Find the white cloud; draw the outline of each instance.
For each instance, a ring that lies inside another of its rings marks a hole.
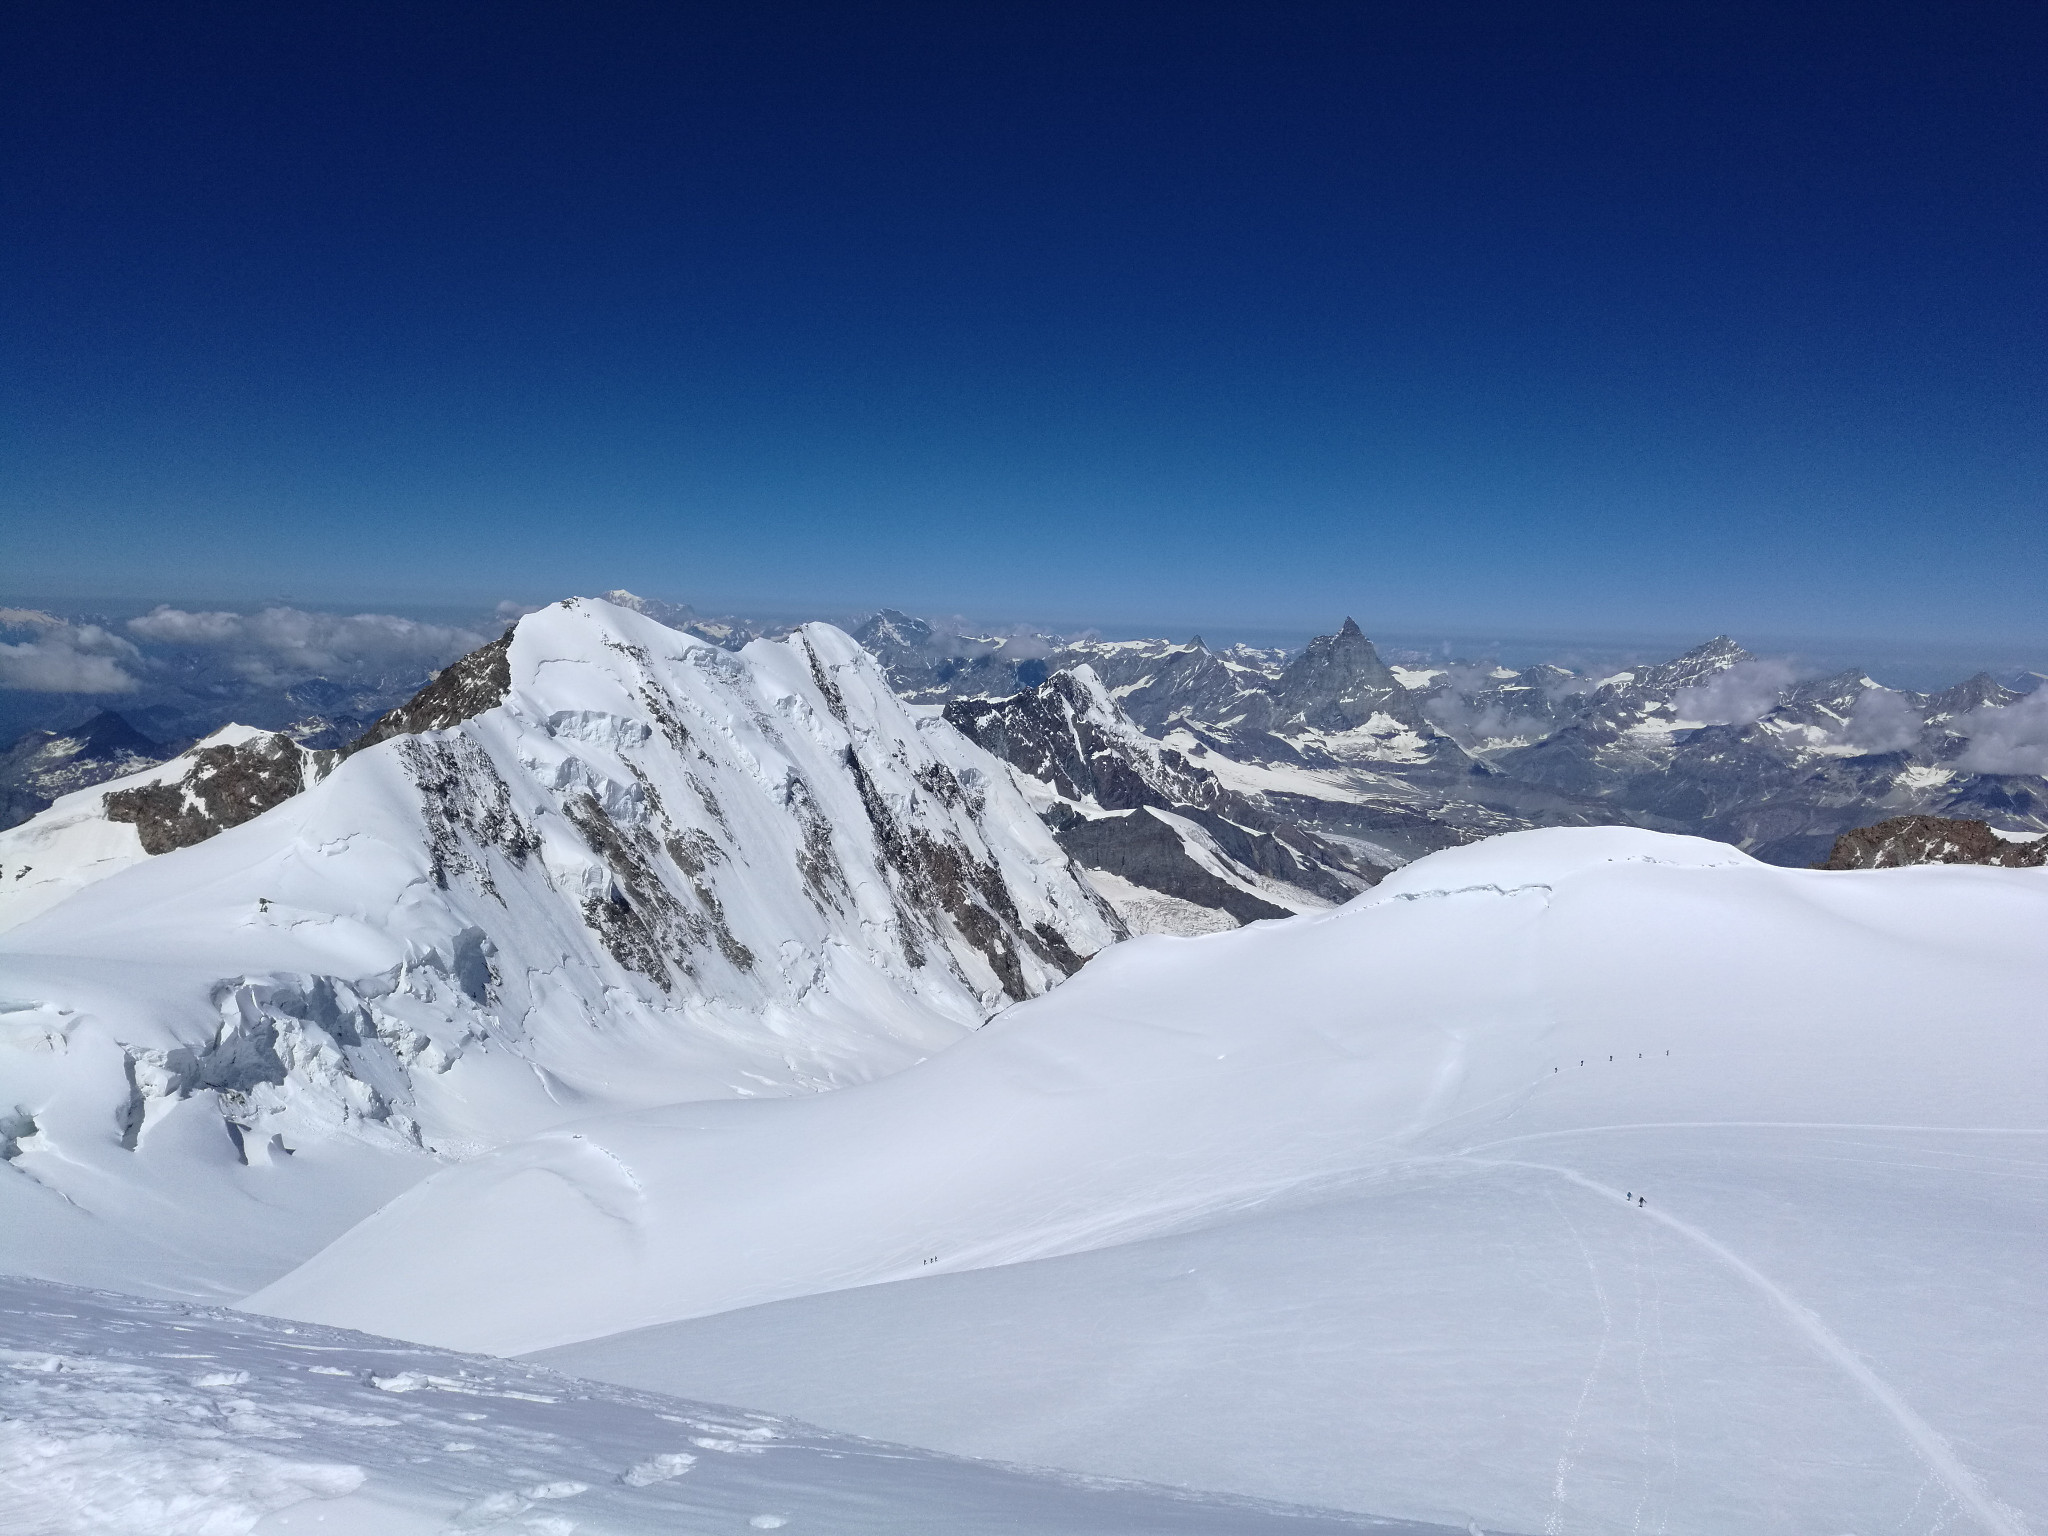
[[[1711,725],[1747,725],[1774,708],[1798,676],[1791,664],[1776,659],[1752,659],[1730,666],[1702,684],[1677,691],[1671,703],[1679,721]]]
[[[1843,734],[1844,741],[1865,751],[1879,753],[1903,750],[1916,744],[1924,731],[1923,718],[1902,695],[1889,689],[1874,686],[1861,694],[1852,709]]]
[[[140,659],[135,645],[95,624],[75,625],[37,610],[0,609],[0,632],[25,633],[28,637],[17,642],[0,641],[0,688],[48,693],[122,693],[134,691],[139,684],[122,663]]]
[[[1968,743],[1957,764],[1973,772],[2048,775],[2048,689],[2039,689],[2007,707],[1980,706],[1948,723],[1951,730],[1968,737]]]
[[[216,652],[226,670],[262,686],[282,686],[317,675],[358,673],[390,667],[429,668],[442,666],[484,643],[487,637],[462,628],[430,624],[386,614],[335,615],[275,606],[250,615],[218,611],[194,612],[163,606],[127,623],[131,634],[156,644]]]

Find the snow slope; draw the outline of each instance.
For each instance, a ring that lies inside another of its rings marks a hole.
[[[995,1466],[835,1435],[766,1415],[603,1386],[516,1363],[451,1354],[373,1337],[33,1282],[0,1281],[0,1528],[16,1536],[209,1536],[317,1531],[329,1536],[417,1536],[454,1531],[513,1536],[782,1530],[803,1533],[1155,1533],[1159,1536],[1321,1536],[1365,1525],[1342,1517]],[[1432,1536],[1427,1527],[1374,1525],[1391,1536]]]
[[[192,770],[197,754],[209,748],[240,747],[270,735],[251,727],[230,723],[175,758],[62,796],[31,819],[0,832],[0,931],[19,925],[88,886],[148,858],[134,823],[111,820],[106,813],[107,796],[118,792],[180,781]]]
[[[2048,1087],[2048,873],[1955,867],[1839,874],[1766,867],[1723,845],[1616,828],[1524,833],[1423,858],[1340,910],[1196,939],[1136,939],[944,1055],[888,1079],[814,1099],[659,1109],[570,1125],[437,1175],[247,1302],[253,1309],[502,1352],[556,1346],[574,1369],[728,1395],[963,1450],[1397,1515],[1542,1531],[1978,1529],[2014,1535],[2048,1511],[2038,1445],[2048,1441],[2048,1289],[2038,1265]]]
[[[992,760],[939,721],[918,721],[893,697],[872,661],[839,631],[816,625],[732,654],[616,606],[576,599],[525,617],[509,639],[460,662],[317,785],[235,828],[105,878],[0,938],[0,1266],[73,1281],[231,1297],[274,1277],[435,1165],[572,1118],[693,1098],[803,1092],[886,1074],[954,1042],[1005,1001],[1044,990],[1112,938],[1112,920]]]

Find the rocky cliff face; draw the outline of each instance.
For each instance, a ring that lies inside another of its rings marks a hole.
[[[2048,837],[2024,841],[2000,837],[1983,821],[1915,815],[1898,817],[1847,832],[1837,837],[1828,858],[1817,867],[1829,870],[1876,869],[1925,864],[1965,864],[2023,868],[2048,866]]]
[[[307,750],[282,732],[197,747],[183,758],[189,762],[178,777],[158,777],[148,784],[110,790],[104,797],[104,815],[109,822],[134,825],[143,853],[155,855],[190,846],[249,820],[309,788],[333,764],[335,753]]]
[[[957,700],[946,706],[945,719],[1017,770],[1062,847],[1097,878],[1129,925],[1140,931],[1193,931],[1311,910],[1348,900],[1386,870],[1279,817],[1222,784],[1213,772],[1139,731],[1088,665],[1055,673],[1041,685],[1002,700]]]

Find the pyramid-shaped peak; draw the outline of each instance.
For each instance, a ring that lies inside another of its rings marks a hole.
[[[1362,632],[1354,618],[1347,615],[1338,633],[1339,638],[1350,637],[1362,637]]]
[[[1206,650],[1207,648],[1201,635],[1198,633],[1193,635],[1188,643],[1187,649],[1194,650]]]
[[[1744,657],[1748,654],[1738,642],[1725,634],[1716,636],[1685,653],[1686,658],[1710,658],[1726,656]]]

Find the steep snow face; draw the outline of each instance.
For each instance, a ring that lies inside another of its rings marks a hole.
[[[66,795],[22,824],[0,833],[0,932],[16,926],[101,879],[173,847],[184,846],[247,820],[316,781],[334,755],[305,749],[289,737],[236,724],[225,726],[171,760]]]
[[[2048,1509],[2039,1445],[2048,1435],[2048,1335],[2014,1324],[2048,1308],[2038,1251],[2047,1150],[2047,871],[1949,867],[1841,873],[1776,869],[1716,843],[1613,828],[1522,833],[1417,860],[1340,910],[1197,939],[1135,939],[954,1049],[883,1081],[816,1098],[651,1111],[568,1126],[437,1175],[248,1303],[254,1309],[476,1347],[559,1345],[562,1368],[764,1406],[963,1451],[1500,1531],[1980,1531],[2016,1536]]]
[[[1112,920],[993,761],[940,721],[916,721],[848,637],[820,625],[733,654],[612,605],[576,600],[527,616],[505,644],[454,668],[408,708],[426,733],[394,735],[349,757],[325,781],[241,827],[126,869],[1,937],[0,1099],[22,1125],[0,1193],[16,1265],[53,1278],[246,1291],[431,1166],[421,1153],[464,1155],[546,1124],[611,1107],[833,1087],[897,1069],[950,1044],[1006,1003],[1044,991],[1112,938]],[[151,1260],[118,1262],[119,1249],[154,1245]]]

